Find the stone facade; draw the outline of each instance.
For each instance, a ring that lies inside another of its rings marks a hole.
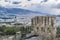
[[[55,40],[56,34],[56,26],[55,25],[56,21],[56,17],[54,16],[37,16],[31,19],[31,24],[33,27],[33,31],[34,29],[35,34],[39,35],[39,39],[37,40]]]

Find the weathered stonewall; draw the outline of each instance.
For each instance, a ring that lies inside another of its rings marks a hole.
[[[56,17],[54,16],[37,16],[31,19],[31,24],[33,29],[35,33],[35,34],[39,35],[38,39],[39,37],[39,40],[41,39],[42,40],[55,40],[56,34],[56,26],[55,25],[56,21]]]

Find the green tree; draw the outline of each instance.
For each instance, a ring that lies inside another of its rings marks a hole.
[[[2,33],[0,34],[5,35],[12,35],[16,34],[16,32],[20,31],[15,27],[2,27],[1,29],[3,30],[1,31]]]
[[[60,28],[58,26],[57,30],[57,34],[60,34]]]

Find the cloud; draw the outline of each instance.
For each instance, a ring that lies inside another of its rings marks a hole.
[[[60,3],[57,4],[52,7],[53,8],[60,9]]]
[[[52,15],[60,15],[60,0],[39,0],[37,1],[37,0],[18,0],[18,1],[17,0],[0,0],[0,6],[2,6],[0,7],[1,10],[0,11],[0,15],[8,15],[8,14],[11,15],[11,14],[16,14],[16,16],[18,16],[18,18],[17,19],[19,19],[18,22],[22,22],[22,21],[25,21],[25,19],[23,20],[20,19],[20,17],[24,17],[25,18],[26,16],[27,24],[29,22],[30,23],[31,20],[30,19],[31,19],[31,17],[34,17],[34,16],[46,15],[46,14],[49,14],[49,15],[52,14]],[[1,9],[1,7],[5,7]],[[4,8],[7,8],[7,9],[4,9]],[[21,21],[19,21],[19,20],[21,20]],[[38,11],[36,12],[36,11]],[[26,9],[27,9],[27,10]],[[25,10],[26,10],[26,11]],[[29,10],[29,11],[28,11]],[[31,11],[30,10],[31,10]],[[34,12],[33,12],[34,11]],[[39,13],[38,13],[39,12]]]
[[[44,0],[44,2],[47,2],[49,0]]]
[[[30,1],[32,0],[27,0]]]
[[[0,5],[7,7],[6,5],[10,6],[11,7],[15,5],[15,3],[18,3],[20,4],[15,6],[17,7],[24,7],[32,4],[36,4],[41,2],[41,0],[36,1],[38,0],[17,0],[19,1],[15,0],[1,0],[0,3]],[[21,3],[19,3],[19,2],[20,2]],[[23,6],[20,6],[21,5]]]
[[[60,0],[56,1],[57,0],[48,0],[47,2],[43,2],[39,4],[34,4],[31,6],[26,8],[30,8],[30,10],[38,11],[41,12],[51,14],[56,15],[60,15],[60,8],[59,10],[60,6],[60,2],[59,4]]]
[[[57,5],[56,7],[60,9],[60,3],[58,4]]]
[[[59,15],[60,13],[60,0],[37,0],[39,1],[35,0],[17,0],[19,1],[15,0],[1,0],[0,2],[0,6],[3,6],[7,8],[17,8],[28,9],[29,10],[41,12],[50,14]]]
[[[22,2],[13,2],[13,4],[20,4]]]

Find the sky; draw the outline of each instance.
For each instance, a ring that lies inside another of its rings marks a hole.
[[[60,15],[60,0],[0,0],[0,17],[3,13],[4,17],[9,17],[7,15],[10,14],[8,15],[12,14],[16,14],[18,21],[19,22],[23,22],[24,21],[29,24],[31,24],[31,22],[30,22],[32,17],[37,16],[46,15],[44,14],[51,15]],[[59,20],[57,24],[58,24],[59,26],[60,22]],[[22,20],[21,18],[26,18]],[[1,15],[1,13],[2,13],[2,14]],[[8,13],[9,14],[7,14],[7,13]],[[59,18],[58,17],[58,19],[59,19]]]
[[[29,10],[34,11],[46,13],[56,15],[60,15],[60,0],[0,0],[0,6],[7,8],[20,8]]]

